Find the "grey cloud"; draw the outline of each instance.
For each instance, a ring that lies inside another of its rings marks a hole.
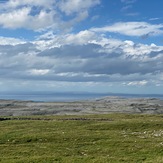
[[[145,62],[142,58],[134,59],[133,56],[126,57],[123,51],[123,45],[121,48],[117,46],[117,51],[115,48],[115,52],[105,52],[101,46],[93,44],[90,44],[86,45],[80,45],[74,46],[76,45],[63,46],[59,48],[54,48],[43,52],[38,55],[43,56],[48,56],[53,58],[57,58],[58,61],[61,65],[56,66],[55,72],[81,72],[93,74],[116,74],[116,73],[125,75],[128,74],[137,73],[144,74],[157,71],[159,69],[163,69],[156,63],[160,62],[160,57],[157,61],[157,59],[151,59],[155,56],[160,54],[160,52],[154,51],[146,55],[150,60]],[[102,52],[99,51],[102,50]]]
[[[0,45],[0,53],[3,55],[13,56],[18,54],[21,53],[28,53],[30,51],[34,51],[36,52],[37,50],[34,44],[30,43],[23,43],[25,44],[11,45]]]
[[[39,54],[39,56],[48,56],[58,58],[70,58],[72,57],[79,58],[77,57],[82,58],[89,58],[96,57],[100,55],[101,54],[97,52],[101,49],[101,46],[96,44],[89,44],[87,45],[67,45],[63,46],[50,49],[44,51]]]
[[[150,32],[141,36],[142,39],[146,39],[155,34],[154,30],[153,32]],[[161,28],[160,27],[160,29],[161,29]]]
[[[85,71],[90,72],[88,73],[101,74],[118,74],[125,75],[137,73],[144,74],[151,72],[155,72],[157,69],[156,64],[152,62],[142,63],[135,61],[131,60],[127,60],[114,58],[115,59],[109,60],[109,59],[107,60],[99,59],[95,61],[92,60],[87,63]],[[91,67],[88,65],[92,65]],[[154,67],[151,67],[152,66]]]
[[[157,52],[153,51],[148,54],[150,58],[156,57],[161,54],[163,55],[163,50]]]
[[[107,45],[108,46],[103,46],[95,44],[79,45],[67,45],[46,50],[41,52],[37,50],[34,44],[21,44],[16,46],[0,46],[0,72],[1,78],[5,78],[25,80],[67,81],[70,82],[89,82],[87,81],[100,82],[129,81],[149,79],[154,77],[158,72],[163,72],[163,56],[159,55],[163,53],[163,50],[158,51],[156,47],[155,50],[149,50],[149,53],[144,54],[144,59],[141,54],[140,56],[130,55],[129,56],[124,52],[124,48],[123,43],[120,47],[118,44],[117,48]],[[40,72],[45,70],[49,70],[44,74],[38,74]],[[35,73],[31,74],[32,70],[36,70],[37,74]],[[140,47],[135,44],[134,46],[135,48]],[[19,54],[24,51],[26,53]],[[10,52],[14,51],[14,54]]]

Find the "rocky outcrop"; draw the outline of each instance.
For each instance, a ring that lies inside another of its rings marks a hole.
[[[26,101],[4,100],[0,100],[0,116],[17,116],[38,115],[72,115],[91,114],[98,114],[119,113],[128,113],[149,114],[162,114],[163,112],[163,100],[153,98],[135,99],[129,98],[131,99],[116,97],[107,97],[99,99],[91,100],[75,102],[40,102]]]

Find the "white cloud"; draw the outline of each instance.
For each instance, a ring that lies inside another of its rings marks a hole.
[[[45,0],[10,0],[8,1],[1,6],[2,9],[14,9],[19,8],[19,7],[28,5],[29,6],[36,6],[40,7],[49,8],[54,4],[57,2],[54,0],[47,0],[49,1]]]
[[[143,86],[148,84],[148,81],[144,80],[142,81],[136,81],[130,82],[126,85],[131,86]]]
[[[125,41],[124,42],[124,43],[122,47],[123,48],[123,52],[127,55],[125,56],[134,56],[132,57],[136,58],[138,57],[141,61],[142,59],[145,60],[148,58],[148,54],[152,53],[153,51],[158,52],[163,50],[163,47],[161,46],[157,46],[153,44],[149,45],[145,44],[136,44],[132,41],[127,40]]]
[[[148,20],[152,21],[159,20],[162,18],[158,18],[156,17],[155,18],[151,18]]]
[[[0,45],[15,45],[22,44],[26,43],[26,41],[21,39],[8,37],[0,37]]]
[[[31,75],[45,75],[49,73],[51,71],[48,69],[33,69],[29,71]]]
[[[53,25],[53,19],[54,13],[52,12],[47,12],[43,10],[41,10],[39,14],[35,15],[34,16],[30,15],[30,13],[32,9],[29,7],[26,7],[19,9],[11,12],[0,14],[0,24],[2,24],[4,28],[10,28],[14,29],[19,28],[24,28],[31,29],[35,30],[40,29]]]
[[[68,44],[79,44],[77,45],[82,44],[87,44],[91,41],[90,40],[96,39],[96,37],[95,33],[87,30],[83,31],[78,32],[80,33],[74,34],[70,34],[66,35],[65,39],[65,43]]]
[[[64,12],[67,15],[69,15],[80,12],[87,10],[92,7],[96,5],[100,4],[100,0],[61,0],[60,4],[59,2],[59,7],[63,13]]]
[[[4,25],[3,26],[3,27],[10,28],[18,28],[23,25],[26,25],[26,22],[28,22],[28,15],[30,11],[30,8],[25,7],[17,10],[15,10],[13,11],[8,13],[4,13],[0,14],[0,24]]]
[[[14,38],[0,40],[0,75],[2,79],[24,80],[37,81],[48,81],[46,82],[54,81],[77,82],[90,82],[97,83],[102,82],[111,84],[116,82],[119,83],[125,83],[124,86],[135,86],[163,85],[162,83],[163,59],[163,46],[158,46],[154,43],[150,45],[137,43],[133,41],[129,40],[124,41],[107,37],[89,30],[85,30],[75,34],[74,33],[68,34],[57,35],[50,31],[39,37],[37,40],[30,43],[26,43],[22,44],[23,40],[14,40]]]
[[[155,25],[144,22],[120,22],[116,23],[112,25],[99,28],[92,28],[91,30],[95,32],[105,32],[103,33],[108,32],[119,33],[123,35],[132,36],[140,36],[138,37],[143,36],[148,35],[148,36],[161,35],[163,34],[163,24],[157,24]]]
[[[1,6],[0,7],[0,25],[4,27],[5,28],[17,29],[18,28],[24,28],[33,30],[37,31],[41,31],[49,29],[52,29],[56,31],[56,32],[62,30],[64,31],[72,29],[73,25],[85,19],[89,16],[89,9],[94,6],[100,4],[100,0],[64,0],[60,1],[52,0],[16,0],[18,1],[13,0],[9,0]],[[71,15],[70,17],[68,16]]]
[[[59,47],[63,45],[72,45],[70,44],[81,45],[96,42],[97,44],[97,41],[95,41],[99,39],[99,36],[97,35],[93,32],[88,30],[83,30],[85,31],[80,31],[80,32],[75,34],[71,33],[67,34],[60,34],[59,36],[52,33],[54,32],[50,31],[39,36],[36,41],[33,41],[33,43],[37,45],[38,49],[42,50],[49,49],[56,47]]]
[[[100,28],[93,28],[73,33],[70,32],[74,25],[89,17],[89,10],[96,5],[100,4],[100,0],[30,0],[10,0],[0,6],[0,26],[11,29],[24,28],[38,31],[42,31],[40,36],[33,41],[28,42],[24,39],[0,37],[0,76],[1,80],[19,83],[20,79],[24,83],[28,82],[32,85],[38,85],[35,83],[41,83],[41,86],[51,87],[58,83],[64,82],[68,85],[73,83],[78,88],[78,83],[89,86],[94,85],[103,85],[104,90],[105,90],[104,86],[115,85],[127,87],[130,86],[147,86],[151,85],[163,86],[163,46],[159,46],[155,43],[149,44],[137,43],[129,39],[127,40],[114,39],[105,32],[116,33],[128,36],[146,37],[150,36],[163,35],[163,24],[150,24],[146,22],[120,22]],[[135,0],[120,0],[128,10],[132,6]],[[100,17],[96,15],[89,21],[94,21]],[[58,31],[64,31],[58,34]],[[0,84],[4,86],[5,82]],[[15,87],[18,88],[19,84]]]

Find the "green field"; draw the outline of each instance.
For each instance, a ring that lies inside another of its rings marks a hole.
[[[17,119],[0,121],[0,162],[9,163],[17,162],[18,163],[63,163],[84,163],[88,162],[93,163],[116,163],[120,162],[129,163],[139,163],[143,162],[148,163],[163,163],[163,115],[138,115],[116,114],[105,115],[69,116],[59,116],[29,117],[29,119]]]

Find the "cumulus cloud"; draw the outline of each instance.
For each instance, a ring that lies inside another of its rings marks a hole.
[[[80,82],[105,82],[109,83],[116,82],[125,83],[126,86],[143,86],[153,84],[158,85],[162,83],[161,73],[163,70],[163,46],[158,46],[154,44],[148,45],[135,43],[130,40],[123,41],[105,37],[100,35],[97,35],[93,32],[88,30],[86,31],[82,31],[76,34],[65,34],[60,37],[50,32],[46,34],[48,37],[46,41],[44,39],[45,36],[41,36],[38,40],[30,43],[20,43],[13,45],[9,42],[8,45],[0,45],[0,70],[1,78],[20,80],[55,81]],[[39,48],[44,44],[43,41],[50,43],[43,48]]]
[[[99,86],[97,85],[111,86],[117,83],[122,87],[140,87],[153,85],[158,86],[163,86],[163,46],[159,46],[153,43],[149,44],[137,43],[129,39],[122,40],[113,38],[112,33],[116,33],[132,37],[140,37],[145,39],[150,36],[163,35],[163,24],[150,24],[146,22],[119,22],[103,27],[96,27],[73,33],[71,30],[74,25],[89,17],[89,9],[100,4],[100,0],[29,0],[10,0],[5,2],[0,7],[0,26],[4,28],[14,29],[23,28],[41,32],[39,36],[32,41],[29,41],[18,38],[6,37],[0,37],[0,71],[1,87],[5,86],[5,81],[10,81],[15,84],[21,82],[23,87],[29,84],[39,83],[49,88],[55,86],[56,83],[63,83],[58,87],[61,87],[67,83],[77,86],[80,84],[84,86]],[[136,1],[137,0],[121,0],[124,6],[123,10],[129,10]],[[97,15],[92,15],[92,19],[89,20],[94,21],[100,17]],[[15,87],[18,88],[19,84]],[[79,84],[73,84],[77,82]]]
[[[9,0],[4,3],[3,4],[0,8],[1,9],[0,14],[0,25],[4,27],[5,28],[17,29],[18,28],[24,28],[33,30],[37,31],[49,29],[62,30],[60,29],[66,30],[67,28],[71,28],[74,24],[83,20],[87,18],[89,14],[89,9],[94,6],[100,4],[99,0],[92,1],[94,0],[74,0],[76,1],[64,0],[60,1],[54,0],[16,0],[18,1],[13,0]],[[65,22],[65,18],[67,19]]]
[[[155,25],[144,22],[118,22],[112,25],[99,28],[92,28],[91,30],[95,32],[109,32],[118,33],[123,35],[132,36],[136,36],[141,37],[146,35],[150,36],[161,35],[163,34],[163,24],[155,24]]]
[[[90,40],[96,39],[97,38],[95,33],[87,30],[83,31],[78,32],[80,33],[74,34],[67,34],[66,36],[65,43],[70,44],[86,44],[90,42]]]
[[[32,16],[31,14],[30,16],[31,8],[27,7],[23,7],[25,8],[18,9],[11,12],[0,14],[0,24],[2,24],[4,28],[13,28],[11,29],[22,28],[32,29],[34,30],[41,29],[47,26],[47,27],[52,25],[53,23],[53,17],[54,13],[41,10],[37,15]]]

